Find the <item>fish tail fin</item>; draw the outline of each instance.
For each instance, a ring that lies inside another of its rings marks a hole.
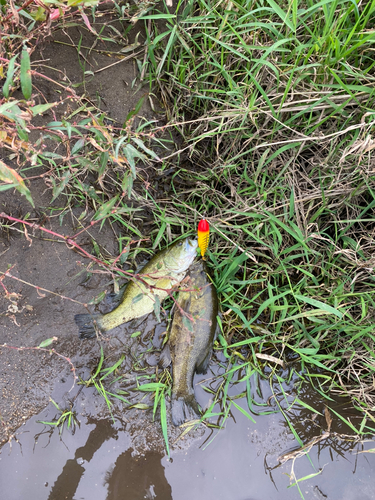
[[[97,331],[100,331],[101,325],[101,320],[100,322],[101,314],[78,314],[73,317],[79,329],[79,339],[87,339],[92,338],[96,336]]]
[[[177,397],[172,395],[172,406],[171,410],[172,416],[172,421],[175,427],[182,425],[186,421],[191,420],[196,418],[200,418],[200,413],[197,402],[195,398],[194,391],[186,396]]]

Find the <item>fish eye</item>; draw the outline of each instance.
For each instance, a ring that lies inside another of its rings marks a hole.
[[[178,246],[182,246],[183,242],[181,240],[179,243],[178,241]]]

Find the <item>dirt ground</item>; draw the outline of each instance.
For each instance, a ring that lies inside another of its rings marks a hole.
[[[89,286],[78,285],[86,277],[85,262],[63,242],[52,241],[50,237],[40,231],[30,232],[27,240],[20,227],[19,232],[12,230],[2,232],[0,243],[1,253],[1,271],[5,272],[9,267],[15,279],[7,277],[2,282],[11,295],[8,299],[5,294],[1,293],[0,342],[3,346],[0,351],[2,404],[1,442],[7,441],[17,428],[25,421],[47,405],[56,380],[67,376],[70,370],[69,363],[57,355],[34,349],[43,341],[52,337],[57,338],[52,347],[60,354],[71,359],[76,367],[84,365],[97,349],[88,343],[81,343],[72,317],[84,307],[73,301],[85,303],[99,291],[95,288],[100,278],[94,277]],[[46,217],[43,227],[65,235],[71,235],[76,225],[75,216],[83,210],[79,209],[64,217],[61,227],[58,217],[49,217],[49,210],[44,209],[49,203],[51,196],[50,190],[46,190],[43,181],[37,181],[31,190],[39,210],[31,212],[31,219],[38,221]],[[30,206],[16,194],[7,192],[0,196],[1,211],[21,219],[30,211]],[[116,253],[114,234],[106,227],[99,234],[95,227],[90,229],[90,234],[83,234],[79,239],[82,247],[91,250],[91,237],[98,239],[110,254]],[[24,347],[18,351],[13,347]],[[63,299],[62,295],[74,300]]]
[[[38,71],[46,76],[58,81],[69,82],[76,93],[82,97],[88,106],[92,105],[97,107],[116,123],[122,126],[130,110],[132,110],[141,98],[148,95],[150,89],[146,82],[140,82],[140,75],[136,61],[142,62],[144,55],[144,49],[143,45],[145,38],[144,30],[142,24],[138,22],[127,35],[125,32],[130,23],[121,24],[105,11],[97,13],[96,22],[91,25],[101,36],[100,40],[95,34],[91,33],[81,23],[60,30],[52,31],[50,36],[43,42],[33,54],[32,59]],[[55,86],[45,79],[38,79],[35,83],[41,99],[41,103],[58,101],[62,95],[62,87]],[[157,119],[149,104],[156,102],[146,98],[138,115],[146,119]],[[68,107],[62,111],[57,109],[60,115],[66,114],[73,110]],[[114,39],[117,43],[103,40],[105,38]],[[48,113],[41,119],[48,122]],[[53,116],[51,110],[49,116],[51,120]]]
[[[101,353],[97,342],[86,343],[79,341],[73,316],[84,311],[83,304],[102,291],[108,290],[109,276],[95,275],[84,285],[80,285],[87,276],[86,267],[89,263],[64,243],[38,230],[26,232],[18,223],[11,228],[0,231],[0,270],[3,274],[10,267],[13,278],[7,277],[1,282],[11,295],[7,297],[3,289],[0,294],[0,384],[2,396],[0,438],[1,443],[8,441],[19,426],[47,405],[56,381],[65,379],[70,373],[71,367],[65,357],[70,359],[77,370],[90,364]],[[122,124],[129,113],[148,89],[139,84],[139,73],[134,57],[124,61],[110,56],[106,51],[118,51],[120,47],[113,43],[101,41],[95,44],[96,37],[80,25],[50,33],[49,40],[42,43],[33,54],[33,59],[37,64],[37,70],[58,81],[68,79],[79,94],[84,96],[85,101],[98,107],[117,123]],[[51,204],[52,192],[48,177],[38,178],[43,172],[40,168],[32,170],[33,179],[29,186],[35,205],[35,209],[16,191],[11,190],[0,193],[0,211],[20,219],[29,214],[29,220],[62,235],[74,235],[90,218],[77,222],[85,207],[75,207],[60,217],[67,200],[61,196]],[[91,254],[94,239],[106,255],[118,255],[117,236],[111,227],[104,225],[102,230],[95,226],[82,233],[76,242]],[[34,84],[41,102],[53,102],[66,97],[59,86],[42,79],[35,79]],[[106,13],[98,13],[94,28],[102,33],[102,37],[117,37],[111,25],[121,33],[124,29]],[[65,104],[34,119],[33,125],[41,127],[52,120],[60,119],[74,110]],[[59,355],[35,349],[43,340],[57,337],[52,346]],[[128,43],[141,42],[144,35],[140,25],[131,31]],[[139,114],[147,120],[155,117],[146,98]],[[9,157],[9,151],[1,150],[0,155],[12,168],[16,167]],[[33,131],[29,137],[34,142],[39,139],[38,131]],[[81,41],[80,54],[77,54],[77,45]],[[84,71],[90,71],[90,76],[84,76]],[[95,50],[85,49],[95,46]]]

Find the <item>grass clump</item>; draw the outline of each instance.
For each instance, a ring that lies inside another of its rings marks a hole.
[[[59,434],[61,435],[63,431],[65,425],[69,430],[70,428],[73,434],[74,434],[76,426],[80,427],[80,424],[76,417],[76,412],[71,409],[73,408],[63,410],[59,406],[51,397],[50,400],[51,402],[58,411],[59,415],[57,418],[57,415],[53,421],[37,421],[40,423],[51,426],[51,427],[55,427],[59,429]]]
[[[165,95],[174,100],[170,111],[170,118],[196,119],[192,126],[184,125],[189,139],[197,144],[208,138],[207,145],[213,146],[211,139],[216,138],[216,153],[222,163],[230,158],[231,163],[265,146],[269,142],[277,156],[293,148],[297,150],[306,143],[324,143],[326,135],[342,136],[348,126],[357,125],[365,112],[373,110],[373,61],[370,56],[375,37],[371,29],[375,6],[373,2],[365,2],[359,7],[351,1],[292,2],[283,9],[274,2],[219,2],[209,1],[180,3],[176,15],[169,19],[168,30],[150,40],[150,63]],[[164,46],[157,57],[154,50],[163,42]]]
[[[373,237],[375,196],[372,151],[374,123],[374,62],[371,56],[375,39],[372,28],[375,15],[375,2],[326,1],[277,3],[270,0],[227,2],[204,1],[179,3],[175,15],[166,16],[166,29],[160,33],[156,24],[149,42],[149,68],[168,105],[169,122],[180,131],[188,145],[196,167],[180,169],[178,174],[195,186],[182,192],[173,183],[175,195],[163,205],[165,216],[183,215],[195,221],[205,214],[213,229],[210,254],[224,315],[223,348],[232,353],[240,348],[241,356],[259,366],[259,353],[282,358],[286,352],[293,352],[322,395],[332,390],[351,395],[357,407],[369,413],[375,408],[373,381],[375,362],[373,326],[374,316]]]

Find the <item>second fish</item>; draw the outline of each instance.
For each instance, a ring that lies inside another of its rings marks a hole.
[[[187,291],[181,290],[178,296],[168,342],[161,353],[159,365],[164,368],[172,362],[173,381],[172,392],[172,420],[174,425],[178,426],[192,418],[199,418],[199,411],[193,387],[193,378],[195,373],[206,373],[212,353],[212,348],[217,326],[218,303],[217,294],[214,286],[208,278],[208,270],[206,264],[202,259],[191,266],[189,272],[190,280],[187,285]]]

